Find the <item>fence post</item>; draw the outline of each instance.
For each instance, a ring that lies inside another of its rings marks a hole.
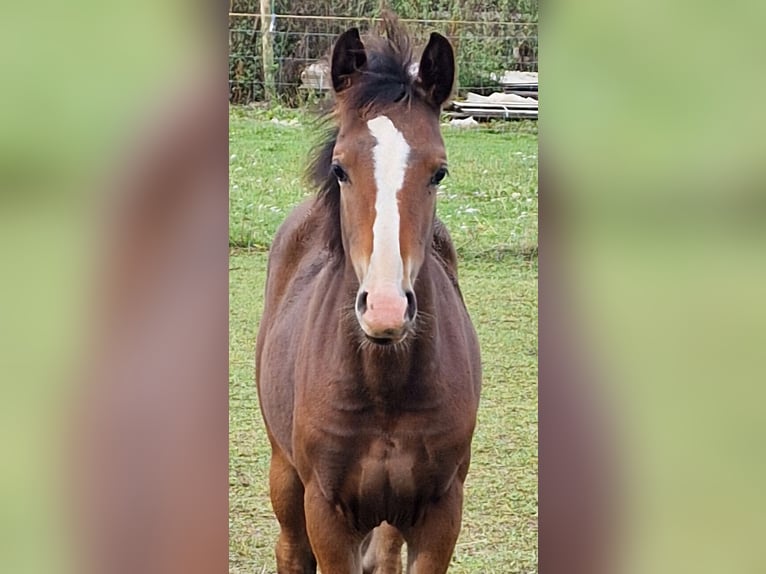
[[[271,102],[275,95],[274,65],[272,32],[270,28],[272,20],[271,13],[271,0],[260,0],[262,55],[264,92],[264,99]]]

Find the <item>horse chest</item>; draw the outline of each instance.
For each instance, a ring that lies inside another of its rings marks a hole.
[[[416,496],[419,483],[418,454],[415,448],[402,445],[401,441],[395,441],[387,438],[372,440],[365,451],[355,464],[356,471],[349,474],[349,480],[348,491],[362,500],[374,500],[382,495],[410,501]]]
[[[460,461],[459,449],[453,448],[448,439],[435,439],[431,432],[422,431],[422,433],[410,432],[406,435],[372,433],[367,435],[363,432],[355,434],[353,440],[324,440],[314,461],[313,473],[326,497],[340,508],[354,526],[363,530],[371,528],[385,520],[392,524],[404,527],[414,524],[422,514],[426,505],[443,494],[455,478]]]

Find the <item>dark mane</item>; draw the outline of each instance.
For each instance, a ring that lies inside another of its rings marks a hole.
[[[409,102],[416,96],[415,79],[410,72],[413,61],[409,36],[392,15],[384,15],[383,24],[385,36],[373,35],[364,38],[367,61],[356,80],[343,94],[344,105],[351,109],[369,110],[398,102]],[[340,230],[340,189],[337,180],[331,172],[332,156],[338,133],[334,113],[330,112],[319,120],[326,134],[312,151],[306,174],[310,184],[317,189],[319,205],[327,210],[324,239],[332,253],[341,253],[343,249]]]
[[[325,136],[319,144],[312,150],[306,176],[310,184],[317,189],[317,205],[325,210],[324,227],[322,231],[324,241],[332,253],[343,253],[340,224],[340,189],[338,181],[331,171],[332,156],[338,133],[338,127],[334,125],[328,127],[329,115],[321,120],[324,124]]]

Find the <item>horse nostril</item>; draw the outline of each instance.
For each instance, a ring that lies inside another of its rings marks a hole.
[[[357,295],[356,304],[356,310],[360,315],[364,315],[367,308],[367,298],[368,294],[367,291],[362,291]]]
[[[410,291],[406,291],[407,307],[405,317],[406,320],[410,321],[414,320],[415,316],[417,312],[417,305],[415,296],[414,292]]]

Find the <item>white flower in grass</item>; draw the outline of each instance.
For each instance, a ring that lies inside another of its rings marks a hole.
[[[518,192],[514,192],[511,194],[511,198],[514,199],[519,199],[520,197],[520,193]]]

